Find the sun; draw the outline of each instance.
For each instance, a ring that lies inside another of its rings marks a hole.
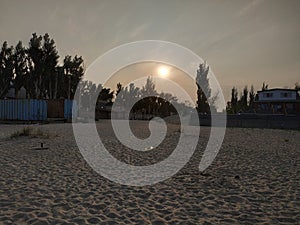
[[[165,66],[162,66],[158,68],[158,75],[163,78],[167,77],[169,74],[169,68]]]

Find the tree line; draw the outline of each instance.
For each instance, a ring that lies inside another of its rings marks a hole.
[[[89,108],[91,104],[91,99],[95,99],[97,97],[96,105],[96,109],[100,109],[105,105],[111,105],[113,103],[125,110],[129,110],[133,113],[150,115],[163,117],[176,114],[178,113],[176,109],[178,109],[184,114],[191,110],[192,107],[189,102],[179,102],[177,97],[165,92],[158,93],[155,87],[155,84],[149,75],[143,88],[137,87],[132,83],[125,87],[120,83],[117,84],[116,91],[111,90],[108,88],[104,88],[101,84],[97,85],[89,81],[83,81],[80,83],[81,103],[82,108]],[[197,71],[196,82],[197,88],[197,97],[196,108],[199,113],[206,113],[217,112],[215,102],[218,98],[218,94],[212,95],[208,77],[209,71],[209,66],[205,63],[201,63]],[[96,97],[94,93],[101,93]]]
[[[110,106],[114,103],[117,107],[121,107],[122,110],[130,111],[131,113],[164,117],[176,114],[178,113],[175,108],[180,109],[180,113],[185,113],[190,108],[189,103],[185,102],[186,103],[179,102],[177,97],[174,96],[170,93],[160,92],[160,93],[156,90],[156,86],[151,76],[149,76],[146,81],[145,85],[140,88],[136,86],[132,83],[125,87],[120,83],[118,83],[115,91],[108,88],[104,88],[101,84],[97,85],[90,81],[84,81],[80,82],[80,104],[83,109],[88,109],[93,105],[92,99],[96,99],[96,110],[102,110],[103,106]],[[97,93],[101,93],[98,96]]]
[[[145,85],[141,88],[137,87],[132,83],[128,86],[124,88],[119,82],[117,86],[116,99],[115,104],[125,107],[126,110],[131,110],[132,113],[145,114],[164,117],[172,115],[177,114],[175,107],[180,108],[182,113],[186,106],[187,107],[185,103],[180,103],[177,98],[170,93],[161,92],[157,92],[156,87],[155,89],[155,84],[150,76],[149,76],[146,81]]]
[[[157,115],[169,115],[176,112],[174,104],[180,108],[188,108],[189,103],[179,103],[177,98],[171,94],[162,92],[158,93],[155,89],[155,85],[151,77],[148,77],[145,85],[141,88],[136,87],[132,84],[125,88],[118,82],[116,92],[102,86],[101,84],[97,85],[89,81],[83,81],[84,71],[84,61],[82,57],[77,55],[73,57],[69,55],[65,56],[60,64],[60,57],[56,48],[55,42],[46,32],[43,36],[33,33],[28,43],[28,46],[24,46],[21,40],[14,46],[9,46],[6,40],[2,45],[0,52],[0,99],[5,98],[10,90],[14,90],[14,97],[19,99],[20,90],[25,89],[27,99],[58,99],[62,98],[69,99],[73,99],[76,91],[77,86],[80,81],[81,95],[83,107],[88,107],[89,99],[96,93],[100,93],[97,97],[97,104],[107,103],[111,105],[116,94],[115,102],[119,105],[121,101],[129,103],[128,105],[137,98],[152,95],[137,102],[131,111]],[[217,111],[214,103],[218,95],[212,96],[208,78],[209,68],[205,63],[201,63],[197,71],[196,84],[198,86],[196,107],[199,112],[204,113],[210,113],[212,110]]]
[[[42,36],[35,33],[33,33],[28,43],[28,47],[25,47],[20,40],[15,47],[8,45],[6,40],[2,45],[0,53],[0,99],[5,97],[10,89],[13,87],[15,98],[19,98],[19,93],[22,87],[26,90],[26,98],[41,99],[54,99],[65,98],[72,99],[74,96],[78,82],[80,81],[84,74],[84,61],[82,57],[77,55],[73,57],[69,55],[64,57],[62,65],[59,64],[59,55],[54,41],[47,33]]]
[[[243,90],[240,94],[240,96],[237,95],[239,95],[238,90],[236,87],[233,87],[231,91],[231,100],[227,105],[227,109],[226,109],[228,113],[232,113],[234,114],[242,111],[243,112],[247,111],[251,109],[252,109],[254,101],[256,97],[256,94],[255,94],[253,85],[252,84],[249,92],[247,84],[243,89]]]

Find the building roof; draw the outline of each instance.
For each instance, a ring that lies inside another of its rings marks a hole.
[[[274,88],[265,90],[257,91],[257,93],[265,92],[276,91],[276,90],[283,91],[291,91],[296,92],[299,90],[294,89],[280,88]]]
[[[254,100],[254,102],[259,103],[268,103],[270,102],[277,103],[275,102],[280,103],[300,103],[300,100],[294,99],[271,99],[267,100]]]

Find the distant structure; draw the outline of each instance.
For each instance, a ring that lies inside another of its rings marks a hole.
[[[25,99],[26,97],[26,90],[23,85],[22,87],[21,87],[18,93],[18,96],[16,96],[15,88],[13,86],[11,82],[10,89],[9,87],[8,91],[6,95],[4,95],[4,99],[14,99],[18,98],[19,99]]]
[[[256,113],[273,114],[300,114],[300,97],[298,91],[299,90],[294,89],[274,88],[272,89],[262,90],[257,92],[256,98],[254,102],[254,109]]]

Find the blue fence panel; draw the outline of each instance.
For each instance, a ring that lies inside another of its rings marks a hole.
[[[47,105],[45,100],[22,99],[15,99],[13,100],[0,100],[0,119],[3,120],[8,120],[39,121],[46,120],[47,118]]]
[[[74,100],[65,99],[64,104],[64,118],[67,119],[72,119],[72,116],[76,117],[77,115],[77,102]]]
[[[5,117],[5,109],[4,104],[6,103],[4,101],[0,101],[0,118],[4,119]]]

